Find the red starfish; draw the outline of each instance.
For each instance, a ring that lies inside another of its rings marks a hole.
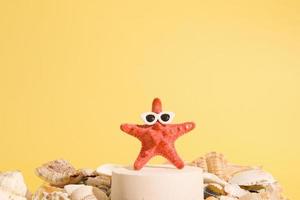
[[[177,138],[193,129],[196,125],[192,122],[187,122],[179,124],[167,124],[171,119],[170,112],[162,112],[162,108],[160,99],[154,98],[152,105],[152,112],[146,113],[145,120],[146,124],[142,125],[130,124],[122,124],[120,128],[123,131],[139,139],[142,143],[142,147],[138,157],[134,164],[134,169],[138,170],[142,168],[153,156],[160,155],[164,157],[177,167],[179,169],[184,168],[184,163],[178,155],[175,148],[174,143]]]

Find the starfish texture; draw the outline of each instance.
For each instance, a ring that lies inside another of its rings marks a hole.
[[[187,122],[179,124],[164,124],[157,120],[153,125],[143,124],[145,125],[127,124],[122,124],[120,128],[126,133],[135,137],[141,141],[142,147],[140,152],[134,164],[134,169],[137,170],[141,169],[153,156],[159,155],[164,157],[179,169],[184,168],[184,163],[177,153],[174,144],[177,138],[190,131],[196,126],[193,122]],[[154,98],[152,105],[152,112],[159,114],[162,112],[161,103],[160,99]]]

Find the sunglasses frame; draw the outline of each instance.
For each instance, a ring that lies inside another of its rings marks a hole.
[[[146,112],[141,114],[141,117],[144,122],[148,125],[152,125],[156,123],[158,121],[162,124],[166,124],[171,123],[175,116],[175,113],[174,112],[170,112],[166,111],[167,112],[161,112],[157,114],[158,113],[150,112]],[[161,121],[161,116],[164,114],[168,114],[170,117],[170,119],[166,122],[162,120]],[[148,122],[146,119],[146,117],[149,115],[153,115],[155,116],[155,120],[152,122]]]

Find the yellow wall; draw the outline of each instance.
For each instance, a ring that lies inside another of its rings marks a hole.
[[[92,0],[84,1],[56,0],[42,1],[38,0],[24,1],[11,0],[0,2],[0,170],[18,169],[22,170],[31,188],[35,189],[41,182],[33,173],[34,168],[45,161],[57,158],[66,158],[79,167],[95,167],[106,162],[119,163],[132,163],[139,150],[139,141],[120,132],[119,125],[124,122],[135,122],[140,123],[139,114],[150,109],[152,98],[160,96],[166,109],[176,112],[175,122],[194,120],[198,127],[192,133],[181,138],[177,143],[178,150],[185,160],[190,160],[211,150],[223,152],[230,160],[237,163],[262,165],[282,183],[286,192],[292,200],[300,196],[299,184],[300,152],[299,142],[300,134],[300,5],[299,1],[252,1],[189,1],[139,1],[108,1]],[[160,162],[161,158],[153,161]]]

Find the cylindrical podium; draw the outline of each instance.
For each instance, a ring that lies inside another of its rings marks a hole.
[[[112,173],[112,200],[203,200],[203,183],[202,168],[187,166],[180,170],[170,165],[154,165],[152,166],[146,166],[138,171],[135,170],[131,167],[122,167],[114,169]]]

